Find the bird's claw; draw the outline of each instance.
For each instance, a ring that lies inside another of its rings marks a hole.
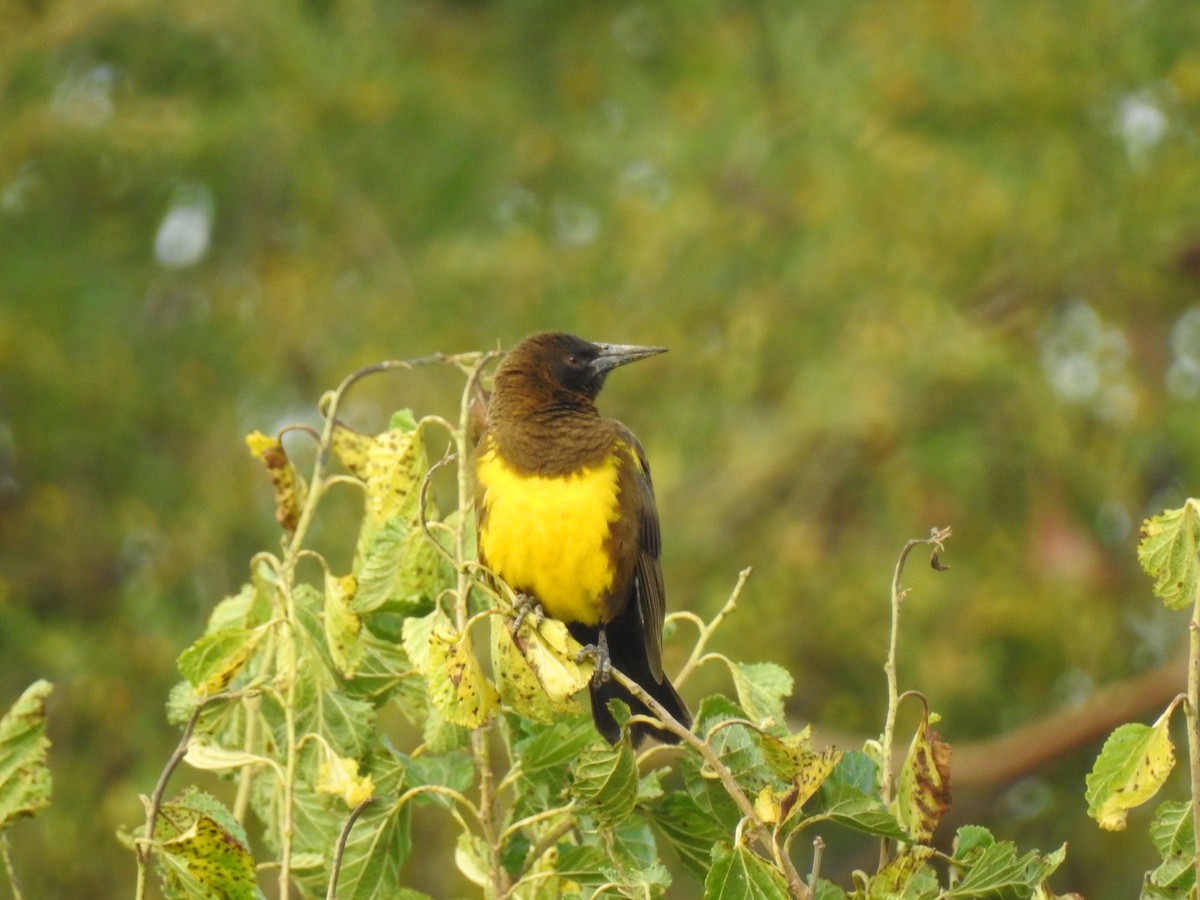
[[[533,626],[536,630],[541,624],[545,615],[542,607],[533,596],[523,593],[517,593],[514,605],[515,615],[512,626],[512,634],[517,634],[528,617],[532,616]]]
[[[604,684],[611,678],[612,668],[611,658],[609,653],[606,632],[601,629],[597,643],[585,645],[576,655],[576,663],[582,663],[590,660],[594,665],[594,672],[592,678],[592,683],[597,686]]]

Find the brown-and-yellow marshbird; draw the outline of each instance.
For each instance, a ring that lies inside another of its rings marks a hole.
[[[627,703],[634,714],[650,714],[646,707],[606,674],[609,663],[637,683],[687,727],[691,714],[662,670],[662,631],[665,609],[659,521],[648,466],[642,446],[627,427],[600,414],[595,401],[609,371],[619,366],[663,352],[663,348],[593,343],[565,333],[547,332],[527,337],[509,353],[497,369],[488,409],[488,424],[476,453],[476,501],[481,562],[547,615],[566,624],[573,637],[597,656],[597,673],[590,687],[593,717],[598,732],[615,744],[621,731],[607,704],[614,697]],[[667,742],[677,740],[671,733],[638,723],[631,728],[635,745],[647,732]]]

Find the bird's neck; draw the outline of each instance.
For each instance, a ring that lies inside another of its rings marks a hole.
[[[528,397],[520,397],[516,404],[510,404],[502,391],[493,395],[489,418],[489,434],[496,451],[508,464],[524,472],[550,477],[569,474],[584,466],[598,465],[605,459],[612,446],[614,434],[611,424],[600,416],[594,404],[589,401],[556,402],[551,400],[531,404]]]

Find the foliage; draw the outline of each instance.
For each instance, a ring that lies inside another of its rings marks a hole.
[[[1163,862],[1146,876],[1142,896],[1151,900],[1187,900],[1195,895],[1200,878],[1200,645],[1200,565],[1196,535],[1200,529],[1200,500],[1190,497],[1182,507],[1163,512],[1143,522],[1137,555],[1145,571],[1154,581],[1154,591],[1169,609],[1191,608],[1187,693],[1178,695],[1152,726],[1130,723],[1119,726],[1108,738],[1087,781],[1088,813],[1106,830],[1125,829],[1128,811],[1153,799],[1161,791],[1175,762],[1175,751],[1168,727],[1176,707],[1184,707],[1188,745],[1191,802],[1186,804],[1169,801],[1161,803],[1150,827],[1151,839]]]
[[[322,402],[325,420],[312,477],[305,483],[278,440],[252,435],[250,449],[266,464],[276,488],[277,518],[287,537],[282,555],[256,553],[246,587],[216,605],[205,633],[178,657],[183,681],[171,695],[170,716],[185,727],[180,745],[147,805],[147,824],[126,839],[138,854],[138,900],[146,895],[148,866],[155,862],[168,898],[261,897],[256,870],[277,869],[278,896],[413,896],[404,868],[414,849],[415,817],[445,815],[455,824],[454,859],[458,871],[486,897],[661,896],[674,879],[662,851],[666,846],[709,898],[1030,897],[1040,892],[1066,852],[1019,854],[980,826],[960,833],[955,855],[945,858],[929,842],[949,804],[950,750],[931,729],[927,706],[896,782],[889,761],[895,718],[865,751],[818,750],[809,727],[792,732],[783,713],[793,678],[772,662],[741,663],[706,649],[717,627],[734,609],[748,570],[712,621],[678,612],[698,633],[677,685],[703,664],[718,662],[728,671],[733,697],[713,693],[698,703],[694,731],[687,730],[622,673],[613,672],[683,742],[677,749],[656,746],[636,753],[627,740],[607,745],[574,699],[592,674],[561,622],[516,619],[512,591],[480,578],[471,548],[470,507],[438,514],[429,489],[436,472],[425,454],[430,431],[447,431],[454,451],[460,497],[468,497],[471,405],[481,371],[493,353],[377,365],[352,376]],[[382,435],[352,432],[336,418],[346,390],[365,373],[434,362],[456,365],[467,374],[459,421],[399,413]],[[850,893],[820,878],[820,850],[814,849],[807,881],[797,870],[795,839],[815,841],[831,826],[883,839],[879,871],[861,877]],[[361,491],[364,510],[350,572],[339,574],[306,543],[328,491]],[[164,790],[178,762],[221,774],[237,784],[232,808],[191,786],[169,801]],[[904,559],[915,545],[933,544],[935,568],[948,528],[906,546],[894,578],[893,620],[898,622]],[[409,725],[400,748],[380,727],[380,713],[395,705]],[[251,813],[262,827],[263,848],[253,847],[241,823]],[[626,729],[631,719],[626,707],[615,711]]]
[[[0,693],[13,697],[37,677],[55,682],[55,805],[11,838],[39,867],[25,876],[40,895],[106,897],[129,863],[110,837],[174,743],[156,702],[177,674],[173,662],[220,596],[238,592],[250,553],[277,540],[254,462],[227,436],[298,419],[318,388],[368,360],[430,348],[492,347],[542,327],[672,347],[669,365],[611,386],[610,409],[639,428],[654,462],[664,524],[666,574],[675,605],[711,616],[733,571],[752,563],[754,616],[734,616],[720,632],[734,648],[758,639],[761,619],[790,623],[772,634],[771,656],[797,677],[789,714],[858,736],[876,730],[885,699],[874,689],[886,627],[871,590],[901,535],[935,520],[957,525],[956,566],[973,577],[938,579],[914,599],[899,661],[964,742],[1004,732],[1172,656],[1182,632],[1164,612],[1137,604],[1142,578],[1127,548],[1143,514],[1180,503],[1200,478],[1200,416],[1196,416],[1196,232],[1200,214],[1200,24],[1190,0],[1131,3],[918,0],[888,5],[700,0],[604,4],[439,0],[231,4],[204,0],[41,0],[6,4],[0,20],[0,244]],[[1065,827],[1083,892],[1137,889],[1137,843],[1073,820],[1086,751],[978,801],[973,817],[1030,847]],[[165,241],[179,223],[200,220],[207,250],[191,264]],[[357,395],[353,419],[375,423],[397,405],[384,384]],[[340,573],[343,525],[331,512],[317,538]],[[418,411],[447,408],[433,379],[404,398]],[[707,669],[692,690],[721,688]],[[963,767],[958,803],[973,802]]]
[[[47,762],[47,754],[50,744],[45,735],[46,727],[45,701],[53,688],[48,682],[39,681],[29,686],[0,720],[0,852],[8,882],[16,900],[20,900],[20,890],[9,851],[7,829],[18,819],[35,815],[50,804],[52,789],[52,778]]]

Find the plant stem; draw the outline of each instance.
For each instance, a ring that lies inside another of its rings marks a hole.
[[[751,802],[736,780],[732,772],[710,745],[686,728],[643,688],[615,667],[611,672],[612,677],[659,718],[665,728],[695,749],[703,758],[708,766],[717,776],[727,793],[739,808],[750,834],[764,850],[767,858],[776,857],[774,844]],[[811,893],[798,874],[788,855],[779,860],[793,897],[797,900],[809,900]],[[743,574],[748,575],[748,569]]]
[[[237,790],[232,811],[237,822],[244,822],[256,767],[246,766],[239,773]],[[261,696],[257,694],[241,700],[246,711],[246,734],[242,749],[249,753],[254,753],[261,702]]]
[[[23,896],[11,857],[7,833],[0,833],[0,853],[12,895],[13,900],[23,900]]]
[[[1195,599],[1193,613],[1189,626],[1189,659],[1186,712],[1190,769],[1192,813],[1195,836],[1195,859],[1196,883],[1200,885],[1200,592]]]
[[[460,514],[455,526],[455,552],[457,567],[457,590],[455,600],[455,618],[459,631],[467,628],[470,616],[469,597],[471,586],[470,568],[467,561],[466,510],[472,507],[471,470],[472,449],[469,438],[472,397],[482,369],[496,354],[481,354],[470,367],[461,400],[458,426],[453,433],[456,445],[457,467],[457,484]],[[489,846],[490,897],[497,899],[506,896],[511,880],[501,861],[501,848],[496,826],[496,803],[488,737],[491,725],[471,732],[471,747],[479,777],[479,819],[484,838]]]
[[[885,724],[881,740],[881,799],[885,806],[891,806],[894,776],[892,759],[896,719],[900,699],[896,663],[900,614],[906,592],[900,584],[907,558],[912,549],[922,544],[932,544],[937,550],[941,550],[943,541],[950,536],[951,530],[934,528],[928,538],[908,540],[903,548],[895,566],[891,587],[891,620],[888,652],[884,670],[887,682],[888,698]],[[888,864],[890,857],[890,841],[885,838],[881,840],[880,859],[880,868]]]
[[[813,858],[809,884],[812,890],[816,891],[819,878],[825,843],[823,837],[817,836],[813,841]]]
[[[287,643],[284,649],[285,693],[283,708],[285,720],[285,767],[283,785],[282,821],[280,831],[281,848],[279,882],[279,900],[288,900],[290,893],[290,872],[294,831],[294,788],[297,775],[298,741],[295,717],[295,699],[298,676],[297,667],[297,623],[292,583],[294,568],[290,560],[286,570],[286,580],[283,586],[285,594]]]
[[[350,814],[340,834],[336,845],[326,897],[326,900],[336,900],[337,892],[337,883],[340,872],[346,844],[351,830],[356,821],[365,809],[375,801],[374,797],[370,797],[360,803]]]
[[[752,567],[747,567],[739,572],[738,579],[727,600],[709,623],[700,625],[700,634],[688,659],[677,675],[673,678],[673,682],[677,687],[683,684],[692,672],[701,662],[709,639],[721,622],[735,609],[741,592],[752,572]]]
[[[190,740],[200,716],[205,706],[219,694],[199,701],[184,729],[179,743],[161,773],[150,800],[150,804],[147,815],[146,833],[143,839],[137,846],[137,882],[135,892],[135,900],[143,900],[146,890],[149,859],[163,796],[170,778],[176,768],[186,755]]]

